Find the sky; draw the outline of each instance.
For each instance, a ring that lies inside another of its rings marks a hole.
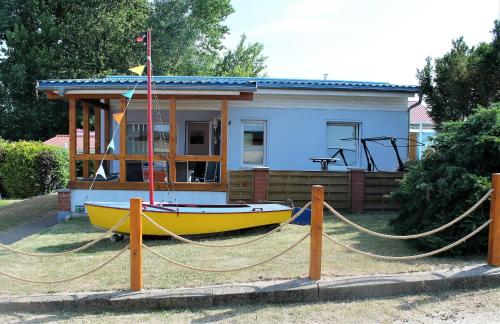
[[[426,57],[440,57],[451,49],[451,40],[463,36],[467,44],[472,45],[491,41],[491,32],[494,20],[500,18],[500,0],[319,0],[231,0],[236,13],[229,16],[226,22],[231,31],[225,40],[225,45],[235,49],[241,34],[246,33],[248,41],[264,43],[264,55],[268,56],[266,73],[269,77],[323,79],[325,72],[331,80],[348,80],[381,81],[399,84],[417,84],[416,71],[424,66]]]

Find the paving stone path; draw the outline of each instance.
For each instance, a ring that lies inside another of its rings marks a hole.
[[[48,213],[35,222],[34,223],[20,226],[14,228],[0,233],[0,242],[4,244],[11,244],[21,240],[38,232],[42,230],[50,227],[58,223],[56,211]]]

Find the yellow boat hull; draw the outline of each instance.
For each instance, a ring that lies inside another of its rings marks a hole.
[[[288,207],[282,206],[281,210],[265,210],[265,207],[253,208],[249,211],[234,211],[217,209],[217,212],[195,212],[147,210],[143,212],[161,226],[179,235],[188,235],[203,234],[223,232],[281,223],[291,217],[292,210]],[[106,229],[110,229],[120,220],[129,213],[129,209],[110,206],[105,206],[89,203],[85,205],[91,222],[94,226]],[[143,234],[147,235],[166,236],[167,234],[144,218],[143,220]],[[125,221],[115,232],[127,234],[130,233],[129,221]]]

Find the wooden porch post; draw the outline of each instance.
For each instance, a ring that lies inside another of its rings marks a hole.
[[[169,104],[169,123],[170,127],[169,136],[169,161],[170,173],[172,177],[171,181],[176,183],[176,147],[177,143],[176,134],[176,98],[170,99]],[[168,174],[167,177],[168,179]]]
[[[82,117],[83,121],[83,154],[89,154],[90,150],[89,131],[89,104],[84,102],[83,105],[83,113]],[[89,175],[89,162],[90,161],[87,160],[83,161],[83,177],[88,179]]]
[[[108,148],[106,147],[109,145],[111,133],[110,128],[110,121],[111,109],[106,110],[104,112],[104,118],[103,122],[104,126],[104,147]],[[109,99],[106,99],[105,102],[108,106],[109,108]]]
[[[120,124],[120,146],[119,153],[120,159],[119,182],[126,182],[126,141],[127,137],[126,130],[127,116],[124,114]],[[127,103],[126,98],[122,97],[120,100],[120,112],[124,113]]]
[[[96,106],[94,106],[94,123],[95,143],[95,154],[100,154],[101,152],[101,111],[100,107]]]
[[[112,113],[111,108],[108,108],[109,109],[104,111],[104,121],[103,119],[104,127],[104,142],[103,146],[106,150],[110,142],[111,131],[110,130],[110,120],[111,120],[110,116]],[[104,162],[107,167],[107,173],[110,170],[109,161],[104,161]],[[105,104],[109,107],[109,99],[105,99]]]
[[[69,101],[69,131],[68,129],[69,135],[69,161],[70,181],[76,181],[76,163],[75,159],[76,149],[76,98],[70,98]]]
[[[221,157],[221,183],[227,186],[227,143],[228,137],[227,139],[228,129],[227,131],[228,125],[228,104],[227,100],[223,100],[221,106],[221,149],[220,153]]]

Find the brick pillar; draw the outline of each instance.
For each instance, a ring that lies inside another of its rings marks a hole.
[[[350,170],[350,176],[351,182],[350,191],[351,189],[350,198],[351,196],[350,203],[350,212],[359,213],[364,211],[364,204],[365,182],[365,170]]]
[[[63,221],[67,218],[66,217],[70,215],[71,211],[71,190],[67,189],[61,189],[59,190],[58,191],[58,212],[57,216],[59,221]]]
[[[253,202],[255,203],[259,201],[264,201],[268,199],[268,187],[269,169],[262,167],[253,169]]]

